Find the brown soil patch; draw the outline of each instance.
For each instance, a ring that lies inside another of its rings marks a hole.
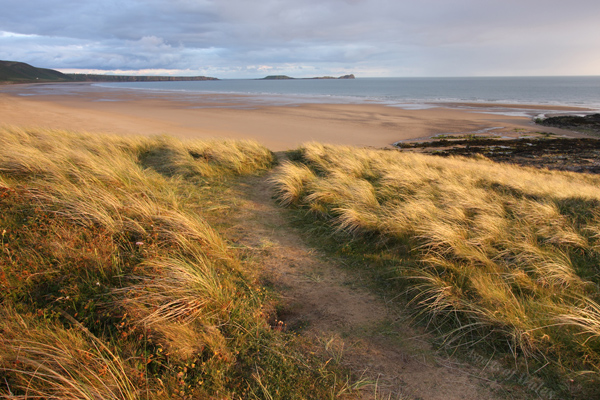
[[[363,377],[375,382],[361,393],[360,398],[441,400],[468,399],[478,400],[506,398],[497,394],[503,388],[489,380],[477,377],[478,369],[449,359],[433,350],[426,334],[410,325],[406,314],[395,305],[387,302],[365,289],[360,277],[345,270],[339,262],[325,256],[305,243],[303,233],[290,226],[283,210],[276,205],[272,199],[267,177],[248,177],[240,186],[242,198],[231,214],[231,226],[225,235],[237,245],[250,250],[257,265],[261,265],[263,274],[281,294],[285,302],[285,311],[277,317],[284,321],[288,329],[296,330],[329,353],[329,357],[349,368],[355,377]]]

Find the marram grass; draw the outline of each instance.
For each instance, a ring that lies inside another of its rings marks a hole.
[[[393,252],[409,243],[411,252],[418,263],[397,264],[394,275],[404,280],[409,300],[429,322],[429,327],[438,327],[445,334],[447,345],[468,345],[483,340],[511,353],[516,357],[541,360],[539,365],[552,365],[566,373],[597,375],[600,371],[600,332],[598,323],[600,295],[600,176],[550,171],[499,164],[483,159],[443,158],[424,155],[309,143],[300,148],[294,162],[287,162],[280,166],[272,179],[274,191],[282,205],[299,207],[316,216],[330,221],[336,229],[348,232],[360,241],[375,238],[378,243],[387,242],[384,252]]]
[[[0,398],[97,399],[137,399],[190,398],[223,399],[267,398],[280,399],[327,398],[337,390],[335,374],[318,360],[303,355],[292,344],[295,340],[290,335],[272,330],[267,322],[266,299],[254,276],[229,250],[227,242],[201,217],[209,187],[241,174],[251,174],[270,168],[274,160],[271,151],[251,141],[181,141],[167,137],[124,137],[43,130],[4,129],[0,131],[0,334]]]

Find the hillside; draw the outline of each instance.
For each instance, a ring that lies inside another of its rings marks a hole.
[[[0,83],[25,83],[48,82],[145,82],[168,81],[196,81],[219,80],[216,78],[201,76],[188,77],[184,76],[139,76],[117,75],[79,74],[64,74],[55,70],[34,67],[26,63],[0,60]]]
[[[33,82],[54,82],[67,81],[71,80],[69,77],[62,73],[51,69],[37,68],[25,63],[12,61],[0,61],[0,82],[12,82],[16,83]]]

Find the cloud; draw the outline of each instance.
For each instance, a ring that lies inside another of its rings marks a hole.
[[[0,36],[0,58],[24,61],[41,67],[107,70],[147,70],[203,72],[214,75],[223,73],[230,77],[244,77],[263,73],[262,66],[274,71],[291,71],[310,74],[316,71],[357,72],[373,75],[475,75],[587,73],[600,70],[595,50],[600,47],[600,38],[597,34],[597,17],[600,13],[600,3],[595,0],[531,0],[527,1],[505,0],[422,0],[418,2],[398,0],[265,0],[258,2],[239,0],[34,0],[23,1],[0,0],[0,26],[4,32]]]

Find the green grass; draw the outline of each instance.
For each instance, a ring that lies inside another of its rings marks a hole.
[[[375,266],[372,274],[382,281],[388,297],[404,297],[419,318],[438,334],[446,349],[480,348],[495,354],[513,368],[542,375],[550,387],[568,397],[588,398],[598,395],[598,375],[600,371],[600,292],[598,288],[600,281],[600,178],[592,175],[548,171],[497,164],[489,161],[454,158],[443,159],[430,156],[310,143],[291,154],[293,161],[281,165],[272,180],[276,196],[282,205],[296,208],[309,216],[316,231],[327,231],[339,242],[338,251],[351,257],[357,265]]]
[[[292,334],[272,329],[268,322],[273,298],[261,287],[256,273],[248,268],[229,247],[228,242],[204,219],[203,213],[214,206],[210,200],[236,176],[259,173],[273,166],[273,153],[251,141],[180,141],[167,137],[154,138],[93,135],[60,131],[5,129],[0,132],[0,321],[0,398],[123,399],[201,398],[212,399],[315,399],[334,398],[349,388],[339,372],[305,350],[303,341]]]

